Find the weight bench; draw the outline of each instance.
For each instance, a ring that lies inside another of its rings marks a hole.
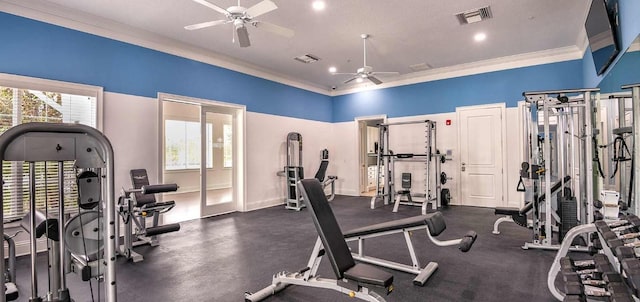
[[[133,251],[133,247],[148,244],[152,246],[158,246],[157,235],[178,231],[180,230],[180,224],[176,223],[171,224],[159,225],[159,216],[169,211],[175,207],[175,201],[158,202],[153,194],[177,191],[178,187],[177,184],[166,184],[150,185],[146,169],[135,169],[130,171],[131,181],[134,189],[124,190],[118,200],[117,210],[124,225],[124,245],[117,248],[117,253],[135,262],[143,261],[143,256]],[[150,217],[153,219],[152,226],[148,227],[145,220]],[[119,227],[116,227],[116,233],[118,238]],[[136,227],[135,233],[133,229],[133,223]]]
[[[500,234],[499,229],[499,225],[503,222],[513,222],[523,227],[530,227],[530,224],[527,218],[527,216],[533,208],[534,202],[527,202],[524,206],[520,208],[506,207],[496,207],[494,214],[497,215],[505,215],[502,217],[498,218],[494,224],[494,227],[492,233],[496,235]],[[571,176],[566,176],[562,181],[558,181],[553,184],[551,190],[552,194],[556,193],[561,187],[563,182],[565,183],[571,180]],[[538,204],[546,199],[546,194],[542,194],[538,199]]]
[[[309,206],[318,235],[315,246],[306,267],[294,273],[282,272],[273,276],[272,284],[254,293],[245,293],[245,301],[250,302],[260,301],[284,289],[290,285],[295,285],[329,289],[342,293],[350,297],[373,302],[382,302],[387,301],[374,291],[369,290],[369,287],[378,287],[388,295],[393,289],[393,275],[370,265],[355,262],[345,240],[326,197],[321,183],[316,179],[302,179],[297,185],[307,205]],[[317,274],[321,259],[326,254],[335,275],[335,279],[320,278]]]
[[[438,246],[448,246],[457,245],[462,252],[466,252],[470,250],[477,237],[476,231],[469,231],[463,238],[442,241],[435,238],[445,230],[446,226],[443,215],[439,211],[431,214],[416,216],[372,225],[351,230],[343,234],[347,242],[354,241],[358,241],[358,251],[352,254],[353,258],[359,261],[417,275],[413,281],[414,285],[423,286],[438,267],[437,262],[429,262],[425,267],[421,267],[420,263],[417,257],[411,238],[411,232],[424,229],[429,239]],[[365,239],[379,237],[399,233],[403,233],[412,264],[408,265],[365,255],[364,249],[365,243]]]

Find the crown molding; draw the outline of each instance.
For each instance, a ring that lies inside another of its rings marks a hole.
[[[585,51],[576,45],[509,56],[462,64],[402,75],[393,81],[387,82],[380,85],[366,84],[362,86],[335,91],[331,96],[345,95],[364,91],[382,89],[445,79],[485,73],[531,66],[554,63],[578,59],[582,59],[584,52]]]
[[[59,5],[44,1],[24,0],[0,0],[0,11],[35,20],[127,43],[190,59],[287,85],[325,95],[330,95],[329,91],[325,88],[315,84],[303,82],[282,74],[275,73],[258,66],[254,65],[198,47],[188,45],[182,42],[94,15],[70,10]]]

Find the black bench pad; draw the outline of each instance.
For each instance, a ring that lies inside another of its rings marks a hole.
[[[426,224],[427,216],[422,216],[422,215],[387,222],[371,225],[354,229],[344,232],[344,237],[347,238],[356,237],[360,236],[373,234],[382,232],[396,230],[400,230],[406,228],[420,226]]]
[[[356,265],[348,269],[344,273],[344,278],[355,281],[361,283],[384,287],[389,287],[393,282],[393,275],[370,265],[365,264],[361,263],[357,263]]]
[[[423,225],[427,225],[432,236],[438,236],[446,227],[443,216],[439,211],[431,214],[417,216],[396,220],[386,222],[363,227],[350,230],[351,231],[344,232],[344,238],[349,238],[374,234],[388,231],[401,230],[407,228],[415,227]]]

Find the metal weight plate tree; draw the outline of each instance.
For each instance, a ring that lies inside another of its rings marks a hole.
[[[42,301],[37,292],[37,274],[35,266],[36,250],[36,227],[37,219],[35,191],[35,162],[58,161],[59,202],[58,219],[60,234],[71,233],[64,240],[60,239],[57,246],[59,250],[57,262],[58,272],[48,277],[57,280],[59,287],[56,292],[47,294],[46,300],[71,301],[65,283],[66,263],[72,263],[73,267],[92,275],[96,269],[101,276],[90,275],[90,277],[101,278],[100,294],[109,302],[117,301],[115,262],[116,256],[115,222],[116,216],[114,198],[114,163],[113,150],[109,141],[102,133],[92,127],[77,124],[27,123],[12,128],[0,135],[0,165],[4,161],[22,161],[28,163],[30,179],[29,184],[30,222],[31,256],[32,260],[31,277],[31,301]],[[89,217],[81,218],[82,214],[68,220],[65,226],[63,170],[62,166],[64,162],[73,162],[75,170],[92,171],[97,174],[95,178],[100,185],[96,191],[94,185],[85,186],[78,180],[79,196],[87,192],[79,192],[87,188],[93,193],[97,192],[98,201],[80,197],[80,208],[85,202],[94,203],[98,210],[86,215],[105,218],[93,219]],[[80,237],[84,240],[83,232],[89,232],[87,239],[99,245],[103,245],[102,252],[95,253],[96,259],[90,259],[89,255],[73,255],[72,237]],[[0,261],[0,271],[5,271],[4,261]],[[4,194],[0,194],[0,203],[4,204]],[[6,297],[0,294],[0,302],[5,302]],[[4,258],[4,250],[0,248],[0,258]],[[83,220],[89,220],[90,224],[82,224]],[[1,225],[0,231],[4,232],[4,225]],[[87,266],[80,267],[83,261]],[[0,175],[1,184],[4,175]],[[4,280],[4,274],[0,274]]]
[[[533,241],[525,243],[524,249],[534,248],[539,249],[558,249],[563,237],[571,227],[580,224],[588,224],[594,222],[594,178],[592,161],[595,147],[593,143],[593,105],[599,97],[598,89],[573,89],[569,90],[527,92],[523,93],[529,114],[525,114],[525,159],[531,168],[529,177],[531,181],[527,188],[533,207],[532,227],[533,231]],[[558,233],[558,242],[553,241],[553,233]],[[557,181],[560,187],[551,185]],[[555,200],[557,205],[553,206]]]

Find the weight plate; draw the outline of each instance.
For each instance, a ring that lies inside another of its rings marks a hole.
[[[70,219],[65,226],[64,233],[64,238],[67,250],[76,255],[84,255],[91,259],[96,259],[98,254],[104,248],[104,243],[102,239],[103,223],[102,215],[97,211],[87,211],[79,214]]]

